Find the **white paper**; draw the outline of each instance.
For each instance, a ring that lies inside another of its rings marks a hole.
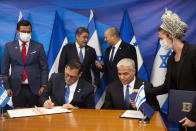
[[[131,110],[126,110],[121,116],[121,117],[130,118],[136,118],[140,119],[144,118],[144,116],[141,111]]]
[[[9,110],[7,111],[10,117],[10,118],[19,117],[33,116],[34,116],[37,114],[30,108],[26,109]]]
[[[42,109],[45,113],[50,114],[63,113],[72,112],[67,109],[63,109],[61,106],[57,106],[55,107],[51,108],[53,109],[48,109],[42,108]]]
[[[11,118],[20,117],[35,116],[41,115],[52,114],[61,113],[65,113],[72,112],[66,109],[64,109],[60,106],[55,106],[57,107],[53,107],[52,109],[46,109],[43,107],[31,108],[21,109],[9,110],[7,111],[10,117]]]

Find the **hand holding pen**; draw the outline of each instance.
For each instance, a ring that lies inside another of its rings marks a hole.
[[[49,109],[53,108],[54,104],[51,100],[51,99],[49,95],[49,99],[45,101],[43,106],[45,106],[43,107]]]

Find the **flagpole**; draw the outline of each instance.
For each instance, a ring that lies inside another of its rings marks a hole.
[[[4,116],[3,109],[4,108],[0,107],[0,111],[1,109],[0,113],[1,111],[0,119],[7,119],[9,117],[5,115]]]
[[[0,108],[0,119],[7,119],[9,117],[5,115],[4,115],[3,111],[3,107],[1,105]],[[3,79],[7,79],[7,77],[3,75],[0,75],[1,85],[0,84],[0,89],[1,91],[3,80]],[[1,99],[1,98],[0,97],[0,99]]]
[[[143,107],[143,111],[142,109],[143,117],[141,120],[140,118],[138,122],[141,124],[148,124],[149,122],[149,120],[146,116],[145,118],[144,109],[144,105]],[[144,88],[144,82],[142,83],[143,85]]]

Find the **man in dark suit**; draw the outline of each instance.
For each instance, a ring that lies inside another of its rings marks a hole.
[[[95,49],[87,45],[89,33],[88,29],[87,29],[83,27],[79,27],[76,31],[76,42],[72,44],[67,44],[65,47],[64,45],[59,61],[58,73],[64,73],[65,68],[64,68],[67,63],[71,60],[74,59],[79,59],[82,64],[82,71],[83,73],[81,77],[85,80],[91,83],[92,83],[91,71],[91,67],[92,67],[94,75],[94,83],[93,88],[94,86],[94,93],[98,87],[100,79],[100,75],[99,71],[96,67],[95,65],[96,55]]]
[[[133,89],[139,89],[144,82],[145,89],[146,88],[152,88],[152,84],[142,80],[135,77],[136,70],[135,68],[135,64],[133,60],[128,58],[123,58],[125,59],[120,60],[118,64],[117,65],[118,74],[119,80],[116,80],[110,83],[106,88],[106,94],[105,101],[103,107],[106,109],[136,109],[136,107],[133,101],[129,99],[129,95],[132,93]],[[156,96],[150,95],[145,97],[147,98],[147,102],[151,105],[154,110],[159,110],[159,104],[156,98]]]
[[[38,98],[42,93],[47,83],[48,79],[48,66],[45,53],[42,44],[36,42],[32,40],[31,39],[31,34],[32,28],[31,23],[25,20],[23,20],[17,23],[17,29],[16,31],[18,35],[18,40],[13,41],[6,44],[4,50],[1,67],[1,71],[2,75],[5,75],[9,77],[9,82],[7,86],[6,87],[7,92],[9,96],[13,96],[12,98],[14,107],[31,107],[37,104],[38,102]],[[9,75],[9,70],[11,67],[11,75]]]
[[[65,73],[60,73],[52,74],[52,75],[40,99],[41,105],[42,105],[46,108],[51,108],[55,105],[56,106],[63,106],[63,108],[71,108],[73,109],[78,107],[79,108],[95,108],[93,88],[91,84],[81,78],[82,72],[81,68],[82,68],[81,64],[78,60],[74,59],[73,58],[66,66]]]
[[[120,38],[120,37],[119,33],[117,29],[113,27],[110,27],[112,28],[107,29],[104,34],[105,40],[111,46],[106,49],[105,53],[104,64],[103,66],[96,61],[96,65],[102,72],[106,72],[108,81],[108,83],[114,80],[118,79],[117,68],[116,66],[119,61],[124,58],[129,58],[133,59],[136,64],[136,72],[137,70],[137,57],[135,47],[130,44],[123,42]]]

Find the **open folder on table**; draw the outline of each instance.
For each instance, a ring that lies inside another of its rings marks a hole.
[[[23,109],[19,109],[9,110],[7,111],[10,117],[10,118],[25,117],[32,116],[45,115],[52,114],[63,113],[67,113],[72,112],[66,109],[64,109],[60,106],[55,106],[57,107],[54,107],[50,109],[46,109],[43,107],[27,108]]]
[[[141,111],[133,110],[127,110],[119,117],[126,118],[136,118],[140,119],[144,118],[144,116]]]

